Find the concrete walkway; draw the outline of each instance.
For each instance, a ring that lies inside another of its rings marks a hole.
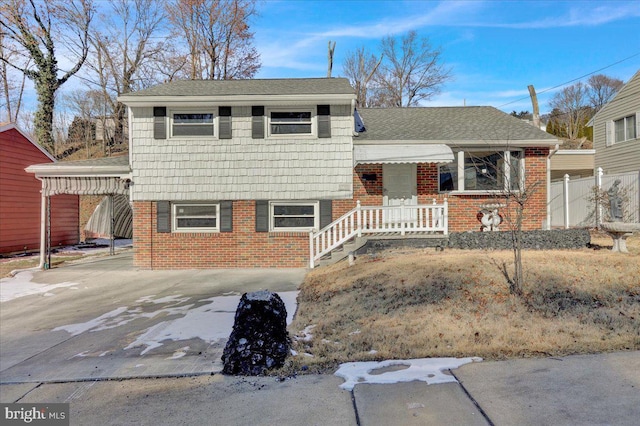
[[[237,297],[240,292],[265,289],[286,293],[296,290],[306,270],[139,271],[132,267],[130,253],[32,274],[35,293],[0,303],[0,402],[44,403],[69,402],[73,425],[176,425],[491,425],[637,425],[640,418],[640,352],[632,352],[468,364],[451,372],[459,382],[429,386],[421,382],[380,385],[358,383],[352,392],[339,389],[342,379],[332,375],[307,375],[279,380],[274,377],[231,377],[218,374],[221,343],[213,343],[191,335],[181,340],[166,339],[184,318],[195,317],[188,329],[203,321],[209,326],[234,310],[216,305],[219,297]],[[160,346],[133,345],[144,334]]]

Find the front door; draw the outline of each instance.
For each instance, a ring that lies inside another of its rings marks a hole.
[[[404,200],[405,205],[417,205],[418,200],[417,193],[417,164],[383,164],[383,206],[400,206]],[[385,217],[385,221],[393,222],[400,221],[400,209],[392,209]],[[415,216],[415,210],[411,210],[411,214],[401,219],[407,220]]]

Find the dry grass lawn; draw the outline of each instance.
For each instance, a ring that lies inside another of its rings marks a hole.
[[[627,239],[630,254],[610,253],[611,239],[605,235],[594,234],[591,241],[597,247],[575,250],[523,251],[526,280],[524,297],[510,296],[506,279],[501,270],[504,261],[509,265],[513,257],[511,251],[473,251],[451,250],[437,252],[432,249],[394,249],[371,256],[360,256],[352,268],[345,262],[317,269],[309,273],[301,287],[297,315],[289,330],[294,337],[294,348],[300,355],[293,358],[291,367],[297,369],[305,365],[313,371],[334,367],[338,363],[350,361],[456,356],[480,356],[486,359],[557,355],[640,349],[640,235]],[[305,327],[312,337],[303,339]]]

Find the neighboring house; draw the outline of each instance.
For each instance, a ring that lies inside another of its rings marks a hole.
[[[618,174],[626,172],[640,172],[640,69],[635,74],[603,108],[586,124],[593,127],[594,147],[596,151],[595,158],[595,166],[603,169],[605,174]]]
[[[41,221],[46,219],[41,216],[41,183],[31,174],[26,172],[25,168],[34,163],[56,163],[54,158],[14,124],[0,125],[0,253],[7,253],[40,249],[42,235],[40,231]],[[59,195],[51,198],[52,211],[51,246],[74,244],[79,242],[79,197],[74,195]]]
[[[103,116],[92,118],[92,121],[95,125],[95,140],[98,142],[104,142],[105,140],[110,143],[113,139],[115,134],[115,120],[111,117]],[[123,131],[126,135],[128,132],[128,125],[126,121],[123,124]]]
[[[567,150],[558,150],[551,158],[550,169],[550,175],[551,181],[555,181],[562,180],[566,174],[572,179],[584,178],[594,176],[594,168],[595,150],[591,149],[569,149]]]
[[[524,229],[541,229],[546,219],[547,163],[549,148],[560,142],[555,137],[491,107],[355,109],[355,94],[346,78],[214,81],[177,81],[119,97],[129,107],[131,184],[130,193],[133,208],[134,264],[143,268],[298,267],[313,264],[317,257],[357,236],[391,234],[397,237],[479,230],[478,212],[497,207],[505,193],[524,183],[535,190],[528,204],[524,220]]]

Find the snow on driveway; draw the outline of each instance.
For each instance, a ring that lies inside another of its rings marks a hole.
[[[13,277],[5,278],[0,279],[0,303],[31,295],[40,294],[47,296],[53,296],[52,290],[59,288],[66,288],[77,289],[77,283],[70,282],[66,282],[54,284],[42,284],[33,282],[33,273],[30,271],[24,271],[17,274]]]
[[[240,300],[240,295],[214,297],[193,301],[188,297],[177,295],[156,298],[152,295],[139,298],[134,307],[119,307],[86,322],[66,325],[55,328],[53,331],[63,330],[73,335],[77,335],[86,332],[92,332],[119,327],[141,318],[170,317],[174,318],[162,321],[142,331],[135,340],[122,349],[142,348],[141,356],[154,349],[160,347],[168,341],[178,341],[198,338],[208,343],[213,343],[220,340],[228,338],[231,333],[234,321],[236,309]],[[297,291],[278,293],[285,304],[287,312],[287,324],[291,323],[296,307]],[[150,311],[151,305],[163,305],[157,309]],[[193,307],[204,302],[206,303],[197,307]]]

